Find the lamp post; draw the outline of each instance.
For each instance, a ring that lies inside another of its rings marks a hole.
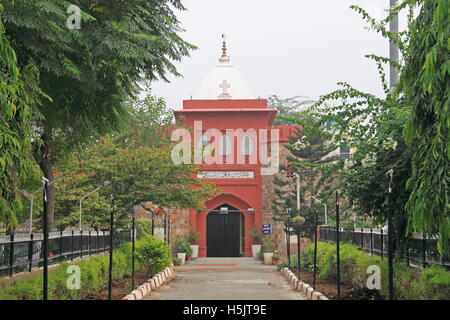
[[[297,268],[298,276],[300,275],[301,261],[300,257],[301,253],[300,248],[301,250],[301,244],[300,229],[303,224],[305,221],[304,217],[298,216],[297,216],[292,219],[292,223],[296,232],[297,236],[297,240],[298,244],[297,249]]]
[[[296,190],[297,208],[297,214],[300,215],[300,205],[301,207],[300,200],[300,174],[298,173],[293,173],[293,174],[296,179]]]
[[[132,217],[132,285],[133,291],[135,288],[135,243],[136,239],[135,222],[135,213],[133,208]]]
[[[98,187],[92,191],[82,197],[79,201],[79,228],[81,231],[82,225],[82,201],[88,197],[92,194],[111,183],[109,180],[105,180],[102,185]]]
[[[286,210],[287,214],[286,228],[286,232],[287,242],[286,240],[287,246],[288,265],[289,270],[291,268],[290,249],[290,229],[291,211],[292,210],[291,208],[287,208]]]
[[[316,283],[317,265],[317,246],[318,234],[317,230],[318,224],[318,211],[316,211],[315,216],[315,228],[314,247],[314,255],[313,262],[314,266],[313,277],[313,289],[314,291],[316,287]],[[313,196],[312,197],[313,199],[317,201],[322,201],[317,198]],[[326,209],[325,208],[325,211],[326,213]],[[325,207],[326,208],[326,204]]]
[[[394,170],[390,169],[387,173],[389,177],[388,196],[388,210],[387,214],[388,226],[388,280],[389,296],[389,300],[394,300],[394,294],[393,279],[394,275],[393,262],[393,226],[392,203],[392,198],[393,180]]]
[[[30,223],[29,230],[29,234],[32,234],[33,209],[34,205],[34,198],[35,194],[43,190],[43,187],[40,187],[40,188],[36,190],[31,193],[29,193],[25,191],[23,193],[26,197],[30,196],[30,219],[29,217]]]
[[[336,193],[336,270],[337,278],[336,276],[337,290],[337,300],[340,300],[341,293],[340,288],[340,228],[339,213],[339,190],[337,190]]]
[[[114,209],[115,200],[113,195],[111,192],[110,197],[110,202],[111,206],[110,215],[110,228],[109,249],[109,263],[108,284],[108,300],[112,300],[112,280],[113,258],[113,245],[114,223],[114,213],[115,207]]]
[[[323,203],[324,207],[325,219],[325,226],[328,226],[327,219],[327,204],[325,203]],[[319,198],[317,198],[313,196],[312,197],[313,199],[320,202],[323,202],[323,200]]]

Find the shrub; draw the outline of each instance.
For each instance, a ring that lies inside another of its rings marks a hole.
[[[450,272],[441,267],[434,265],[428,268],[414,270],[410,268],[404,263],[396,263],[394,270],[394,292],[397,299],[418,300],[450,300]],[[387,292],[384,292],[385,296],[387,297]]]
[[[275,250],[273,254],[272,259],[277,259],[275,260],[281,259],[281,256],[278,250]]]
[[[148,267],[148,273],[150,277],[152,277],[165,268],[170,265],[172,261],[170,257],[169,246],[162,241],[156,239],[150,235],[146,235],[143,240],[136,243],[136,260],[142,264]]]
[[[419,283],[424,286],[423,292],[424,296],[428,299],[437,300],[450,300],[450,273],[443,268],[435,265],[430,267],[423,270],[420,275],[420,279]]]
[[[91,294],[105,287],[108,282],[109,258],[109,253],[102,256],[94,256],[76,263],[80,269],[81,273],[80,289],[67,289],[67,282],[68,276],[67,269],[71,264],[64,262],[54,269],[49,271],[49,299],[56,300],[73,300],[82,299]],[[136,268],[142,268],[149,267],[152,273],[156,273],[170,265],[169,248],[161,241],[157,241],[152,236],[148,236],[136,242]],[[4,286],[0,293],[0,300],[42,300],[43,277],[41,273],[20,278],[15,280],[13,284]],[[113,259],[113,279],[121,279],[131,274],[131,243],[127,243],[114,250]],[[138,259],[138,251],[142,256],[153,257],[150,259]]]
[[[175,266],[177,266],[181,265],[182,261],[183,260],[177,257],[172,257],[172,261]]]
[[[149,219],[143,218],[139,218],[141,219],[136,219],[135,223],[136,235],[136,239],[140,240],[141,239],[146,235],[149,234],[151,234],[152,226],[152,221]]]
[[[429,299],[449,299],[450,285],[450,273],[441,267],[435,266],[423,269],[415,269],[410,267],[405,263],[401,261],[394,261],[394,290],[396,299],[404,300]],[[379,290],[380,296],[385,299],[388,297],[388,270],[387,261],[378,256],[371,256],[358,249],[356,246],[346,243],[342,243],[340,247],[341,273],[341,282],[345,284],[349,284],[357,290],[364,290],[367,292],[366,284],[368,277],[367,268],[372,265],[379,266],[381,271],[381,290]],[[317,249],[317,261],[320,278],[329,280],[336,279],[336,247],[334,243],[319,242]],[[307,255],[302,255],[301,260],[302,267],[309,265],[312,269],[312,265],[314,250],[314,244],[310,244]],[[296,268],[297,260],[295,255],[291,257],[291,267]],[[287,259],[279,268],[287,266]]]

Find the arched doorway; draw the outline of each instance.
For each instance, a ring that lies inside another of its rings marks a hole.
[[[242,249],[242,233],[245,228],[244,225],[244,219],[242,213],[232,206],[226,203],[209,212],[207,216],[207,257],[240,257]],[[227,208],[227,213],[222,209]]]

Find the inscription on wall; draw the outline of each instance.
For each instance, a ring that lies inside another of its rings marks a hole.
[[[233,178],[254,178],[254,172],[252,171],[200,171],[202,172],[198,172],[197,177],[200,178],[214,179]]]

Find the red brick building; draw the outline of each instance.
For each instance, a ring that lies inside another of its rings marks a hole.
[[[186,233],[191,228],[199,232],[199,256],[251,256],[252,240],[249,233],[255,224],[260,231],[263,223],[272,223],[273,240],[279,243],[284,239],[280,234],[281,227],[271,221],[270,212],[271,201],[272,179],[286,155],[286,150],[280,146],[279,150],[276,145],[286,142],[294,130],[292,126],[273,127],[272,123],[276,115],[276,110],[269,109],[267,100],[254,97],[231,63],[227,53],[226,45],[224,40],[222,55],[219,63],[205,80],[193,99],[183,101],[183,108],[174,112],[175,118],[186,126],[193,128],[192,137],[193,147],[198,146],[215,148],[213,160],[202,159],[198,177],[211,181],[226,192],[205,203],[207,211],[187,210],[171,210],[171,240]]]

